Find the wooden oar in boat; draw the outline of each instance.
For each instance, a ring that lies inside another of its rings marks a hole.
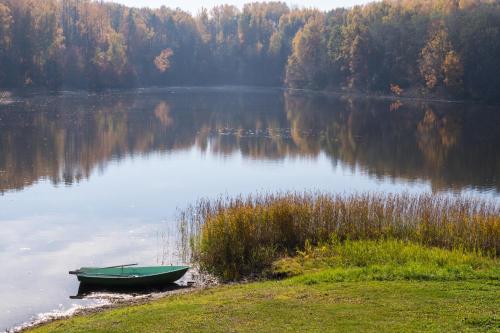
[[[137,266],[138,264],[139,263],[135,263],[131,264],[126,264],[113,266],[103,267],[99,269],[110,269],[115,268],[126,267]],[[70,271],[69,270],[69,274],[75,275],[80,273],[83,272],[79,269],[80,270]]]

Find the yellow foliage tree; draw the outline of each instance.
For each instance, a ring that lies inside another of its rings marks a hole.
[[[446,56],[444,60],[442,68],[444,75],[444,84],[451,90],[456,93],[460,93],[463,89],[463,81],[464,69],[460,57],[457,53],[453,51],[449,51]]]
[[[169,48],[162,50],[160,54],[155,58],[154,63],[157,69],[162,73],[166,71],[170,68],[171,64],[169,58],[173,55],[173,51]]]

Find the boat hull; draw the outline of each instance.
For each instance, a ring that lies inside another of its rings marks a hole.
[[[149,287],[165,285],[172,283],[180,279],[187,271],[190,267],[186,267],[177,270],[150,275],[138,276],[98,276],[90,274],[77,274],[77,277],[80,282],[89,286],[110,287],[122,287],[126,288]]]

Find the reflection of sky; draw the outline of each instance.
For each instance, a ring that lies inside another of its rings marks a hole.
[[[0,202],[3,217],[7,218],[11,217],[30,216],[37,213],[78,215],[80,219],[89,219],[87,223],[93,223],[92,216],[119,218],[140,218],[144,222],[155,222],[158,217],[172,217],[176,207],[182,207],[200,197],[210,196],[227,193],[245,193],[258,191],[299,190],[310,189],[344,191],[375,189],[379,191],[391,190],[400,191],[406,188],[406,182],[376,181],[357,169],[352,170],[341,165],[332,166],[331,160],[321,153],[318,158],[287,158],[278,161],[268,160],[255,160],[243,158],[239,153],[229,156],[214,156],[209,153],[200,153],[196,147],[187,151],[171,153],[165,156],[154,154],[143,157],[135,157],[119,163],[110,164],[104,172],[94,172],[90,180],[67,187],[60,185],[55,189],[51,183],[42,181],[36,185],[23,191],[7,193]],[[418,183],[407,188],[430,189],[428,183]]]
[[[130,220],[125,224],[102,220],[98,223],[87,223],[76,218],[61,216],[36,216],[20,220],[1,220],[0,242],[8,245],[0,254],[0,261],[5,272],[10,272],[0,277],[0,292],[2,299],[0,306],[0,322],[3,326],[18,323],[38,313],[61,308],[66,308],[77,301],[69,300],[69,296],[76,293],[78,285],[75,278],[68,275],[67,270],[85,265],[106,265],[110,262],[119,262],[140,261],[144,263],[155,264],[155,244],[147,241],[155,236],[151,235],[154,229],[147,225],[143,227],[136,221],[134,226]]]
[[[176,151],[170,154],[152,154],[145,156],[138,156],[109,164],[105,170],[97,171],[87,180],[69,187],[62,186],[54,187],[49,181],[42,181],[19,192],[9,192],[0,198],[0,261],[6,274],[0,275],[0,328],[15,324],[37,313],[71,305],[76,301],[67,298],[77,290],[76,278],[68,275],[66,271],[85,265],[108,265],[137,262],[144,264],[156,264],[162,250],[158,235],[163,232],[172,238],[176,230],[174,221],[176,209],[184,207],[201,197],[212,197],[222,194],[231,195],[261,191],[298,190],[316,190],[342,192],[371,190],[393,192],[405,190],[411,192],[430,191],[430,185],[425,182],[410,182],[401,180],[375,179],[356,169],[346,168],[340,163],[333,167],[331,160],[322,153],[315,158],[287,158],[278,161],[245,159],[239,152],[229,156],[214,155],[200,152],[197,147],[182,151]],[[171,257],[175,243],[171,241],[169,252]]]

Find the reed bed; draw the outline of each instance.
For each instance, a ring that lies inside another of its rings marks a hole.
[[[181,212],[179,216],[183,243],[189,245],[191,259],[200,265],[201,269],[227,280],[234,280],[254,274],[259,274],[269,268],[276,259],[292,255],[304,249],[307,244],[317,245],[334,238],[340,241],[351,240],[373,240],[396,239],[433,247],[470,251],[494,257],[500,252],[500,205],[496,202],[469,197],[426,194],[404,194],[361,193],[348,195],[321,193],[288,193],[262,194],[201,201]]]

